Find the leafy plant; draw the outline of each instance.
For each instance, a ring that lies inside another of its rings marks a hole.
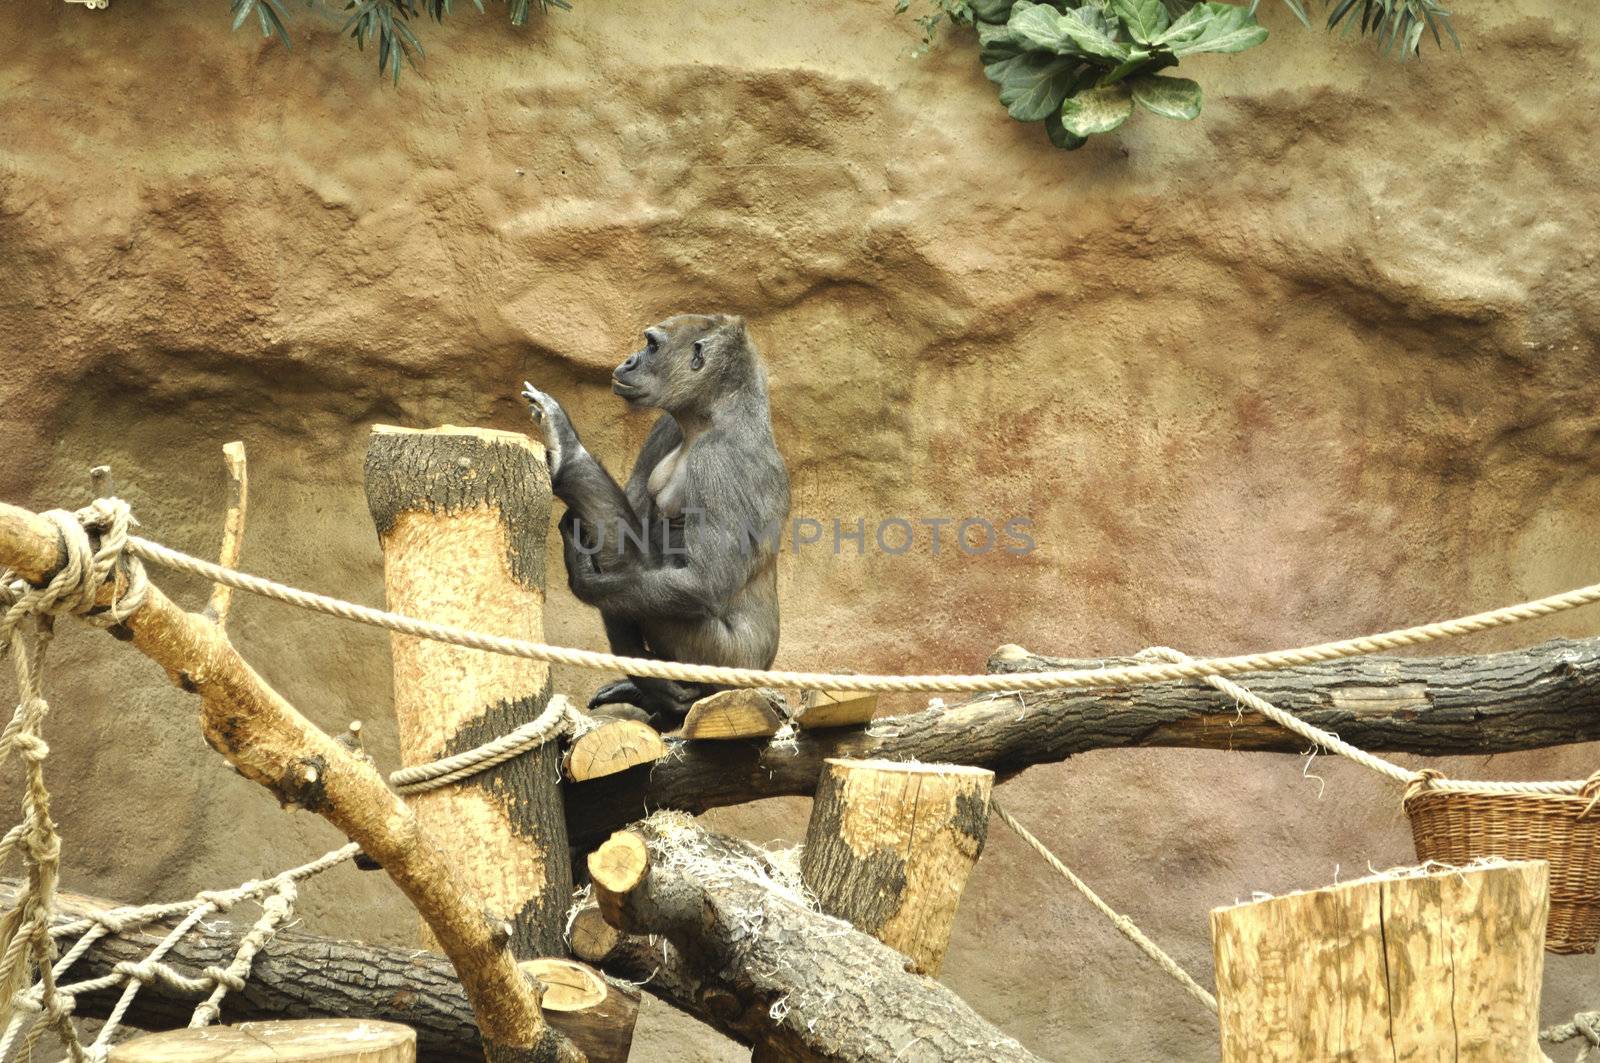
[[[1162,0],[1105,0],[1074,8],[1022,0],[1007,4],[995,0],[977,15],[980,52],[986,76],[998,86],[1000,99],[1014,119],[1025,122],[1043,121],[1052,144],[1068,150],[1082,146],[1089,136],[1118,129],[1138,107],[1165,118],[1190,121],[1201,113],[1201,87],[1193,80],[1159,74],[1187,56],[1207,52],[1239,52],[1263,42],[1268,32],[1256,22],[1252,9],[1213,0],[1183,5],[1176,15]],[[1003,21],[984,19],[988,14],[1005,16]]]
[[[929,0],[933,11],[916,19],[923,29],[922,53],[944,23],[975,25],[985,74],[998,86],[1000,101],[1019,122],[1043,121],[1051,143],[1068,151],[1081,146],[1089,136],[1119,128],[1137,107],[1166,118],[1190,121],[1201,113],[1202,93],[1196,81],[1160,74],[1186,56],[1202,52],[1238,52],[1262,43],[1268,32],[1254,19],[1255,0],[1247,7],[1210,0],[1076,0],[1085,6],[1068,7],[1069,0]],[[1405,58],[1419,53],[1424,31],[1442,48],[1444,33],[1460,49],[1448,12],[1435,0],[1328,0],[1327,28],[1376,36],[1382,52]],[[1312,26],[1303,0],[1282,0],[1306,27]],[[896,12],[907,12],[912,0],[896,0]]]
[[[1430,32],[1437,46],[1443,48],[1442,29],[1459,51],[1460,43],[1451,24],[1449,11],[1432,0],[1338,0],[1329,11],[1327,25],[1330,32],[1343,22],[1346,34],[1354,29],[1373,36],[1378,40],[1381,52],[1397,55],[1402,59],[1419,54],[1424,30]],[[1285,0],[1286,3],[1298,3],[1298,0]]]
[[[364,52],[369,43],[375,42],[379,75],[388,74],[397,84],[404,64],[414,68],[426,52],[410,24],[426,16],[440,22],[453,11],[453,0],[345,0],[343,7],[346,17],[340,33],[348,33]],[[277,36],[287,48],[291,46],[283,0],[232,0],[233,28],[237,31],[254,13],[264,37]],[[568,0],[507,0],[511,23],[519,26],[526,23],[533,2],[537,2],[542,12],[554,7],[571,9]],[[479,13],[484,12],[483,0],[470,0]],[[307,0],[307,7],[314,6],[316,0]]]

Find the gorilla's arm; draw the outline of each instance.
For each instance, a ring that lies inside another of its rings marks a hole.
[[[533,418],[544,430],[553,493],[569,507],[559,525],[570,575],[576,561],[581,566],[615,568],[629,546],[630,539],[621,532],[622,528],[640,529],[644,526],[634,504],[637,500],[643,510],[644,497],[631,498],[583,444],[565,409],[552,397],[525,383],[523,395],[528,401]]]
[[[705,617],[715,615],[770,558],[771,545],[762,532],[784,517],[787,507],[786,478],[775,484],[770,470],[752,465],[732,441],[708,434],[689,452],[691,493],[684,512],[691,514],[684,537],[685,554],[661,558],[632,558],[614,570],[598,571],[590,564],[569,572],[569,584],[576,597],[607,612],[636,617]]]

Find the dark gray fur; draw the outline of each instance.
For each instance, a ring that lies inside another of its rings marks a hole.
[[[569,586],[577,598],[599,609],[613,653],[695,663],[766,668],[775,660],[779,635],[775,535],[761,531],[781,527],[789,511],[788,474],[772,433],[765,372],[741,318],[724,315],[680,315],[646,329],[646,345],[613,371],[613,388],[632,408],[663,410],[636,459],[625,488],[584,448],[567,414],[553,398],[529,386],[523,393],[546,436],[554,494],[569,507],[560,522]],[[659,724],[673,722],[694,701],[718,688],[631,676],[600,689],[589,706],[627,702],[646,710]],[[644,532],[643,541],[618,534],[619,523]]]

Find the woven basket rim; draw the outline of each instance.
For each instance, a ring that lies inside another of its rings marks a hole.
[[[1445,789],[1432,787],[1417,790],[1404,796],[1402,803],[1404,809],[1409,810],[1412,805],[1432,800],[1442,801],[1454,799],[1472,798],[1477,799],[1488,798],[1505,802],[1523,804],[1531,803],[1544,804],[1552,809],[1577,807],[1581,809],[1590,805],[1593,800],[1591,796],[1583,793],[1555,794],[1526,791],[1512,792],[1484,789]],[[1597,805],[1595,819],[1600,823],[1600,806]]]

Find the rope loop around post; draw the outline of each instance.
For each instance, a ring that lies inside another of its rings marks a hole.
[[[133,518],[127,501],[106,496],[75,512],[57,509],[45,511],[41,516],[56,526],[65,555],[65,562],[42,587],[30,583],[8,570],[0,575],[0,652],[10,645],[19,624],[28,616],[49,617],[72,613],[106,627],[122,622],[145,602],[150,588],[142,561],[128,549]],[[97,602],[108,579],[114,584],[112,601],[102,609]],[[119,596],[115,591],[115,574],[120,562],[126,581]]]

